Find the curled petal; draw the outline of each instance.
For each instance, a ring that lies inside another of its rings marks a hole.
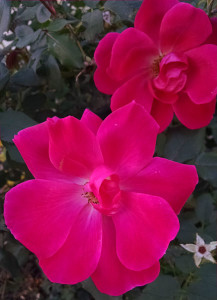
[[[137,286],[141,286],[149,283],[156,279],[159,273],[160,269],[159,261],[149,268],[138,272],[127,269],[120,261],[117,256],[116,250],[115,231],[114,225],[111,218],[107,217],[103,217],[103,232],[102,251],[100,259],[97,267],[95,271],[91,277],[94,282],[96,286],[101,292],[114,296],[118,296],[123,294],[128,291]]]
[[[95,135],[97,133],[98,129],[102,122],[101,118],[99,117],[88,109],[85,109],[85,110],[81,118],[81,122],[85,124],[87,128],[88,127]]]
[[[112,217],[116,230],[116,240],[117,254],[121,262],[125,267],[135,271],[140,271],[150,267],[158,261],[165,253],[171,240],[173,240],[178,232],[179,228],[179,220],[167,201],[162,198],[150,195],[133,193],[127,192],[123,192],[122,197],[123,205],[122,209]]]

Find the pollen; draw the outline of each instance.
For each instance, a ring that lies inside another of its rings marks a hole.
[[[82,194],[84,197],[88,199],[88,203],[95,204],[99,204],[99,202],[97,198],[95,196],[93,192],[84,192],[86,193]]]
[[[163,58],[163,56],[160,56],[154,60],[152,65],[153,77],[157,77],[160,72],[160,63]]]

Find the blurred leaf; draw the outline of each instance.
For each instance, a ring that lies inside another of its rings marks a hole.
[[[38,77],[34,71],[33,69],[29,68],[24,68],[20,70],[11,77],[11,84],[28,87],[31,86],[39,86],[40,84],[40,82]]]
[[[9,252],[5,250],[2,248],[0,248],[0,266],[4,268],[5,269],[10,272],[13,277],[17,277],[17,276],[21,275],[21,271],[17,261],[15,257]]]
[[[43,23],[47,21],[47,19],[48,21],[51,15],[50,11],[42,4],[40,5],[39,5],[36,12],[36,16],[39,23]]]
[[[120,17],[121,20],[128,20],[130,15],[132,14],[132,9],[130,4],[128,0],[116,1],[115,1],[110,0],[105,3],[104,8],[105,10],[109,10],[111,11]],[[132,5],[132,0],[131,3]]]
[[[57,32],[63,29],[65,26],[66,25],[70,23],[72,23],[72,21],[70,21],[63,19],[57,19],[55,20],[49,24],[48,28],[47,26],[48,31],[55,32]]]
[[[180,287],[180,285],[177,279],[171,276],[167,275],[163,275],[161,274],[154,282],[146,286],[146,287],[143,292],[141,297],[138,298],[138,300],[154,300],[158,299],[173,300],[175,296],[179,293]]]
[[[2,41],[3,33],[6,31],[8,31],[8,29],[10,21],[10,16],[11,14],[10,9],[11,5],[11,1],[5,0],[1,0],[0,3],[0,42]]]
[[[70,39],[70,38],[67,34],[63,34],[53,33],[52,34],[49,38],[49,43],[50,49],[53,55],[59,60],[62,65],[68,67],[68,68],[72,67],[81,68],[83,67],[83,62],[82,55],[75,41]]]
[[[8,154],[10,159],[15,162],[18,163],[22,163],[23,165],[24,161],[20,153],[14,144],[10,143],[4,142],[5,148],[6,146],[7,152]]]
[[[100,33],[104,30],[103,23],[103,18],[102,13],[100,10],[96,9],[96,10],[87,13],[82,16],[82,22],[83,22],[86,29],[83,33],[84,38],[89,41],[91,41],[95,39],[96,35]]]
[[[86,5],[92,8],[95,8],[100,1],[101,0],[93,0],[95,1],[91,0],[84,0],[85,5]]]
[[[10,77],[10,74],[6,66],[2,63],[0,63],[0,91],[4,88],[8,81]]]
[[[47,60],[46,66],[47,66],[48,71],[47,78],[48,76],[49,87],[52,89],[58,90],[61,88],[62,84],[61,85],[62,81],[61,73],[59,67],[59,66],[55,58],[51,55],[50,55]]]
[[[217,298],[216,274],[216,265],[214,264],[209,263],[205,263],[201,265],[201,267],[197,270],[196,274],[198,277],[197,281],[191,283],[187,291],[188,293],[189,300],[216,300]]]
[[[14,138],[14,135],[18,133],[18,131],[30,126],[36,125],[37,123],[22,112],[21,112],[10,110],[4,112],[0,112],[0,126],[1,138],[2,140],[7,142],[12,143],[12,139]]]
[[[200,221],[205,222],[209,222],[209,221],[212,216],[213,211],[214,209],[213,200],[210,194],[206,193],[208,194],[203,194],[201,195],[197,198],[196,207],[195,211],[197,216]]]
[[[165,147],[164,156],[169,159],[178,162],[184,162],[193,159],[197,155],[198,155],[203,147],[205,132],[204,127],[203,129],[195,130],[190,130],[186,128],[179,126],[181,127],[173,128],[169,128],[168,130],[167,137],[167,141]]]
[[[189,253],[191,254],[182,255],[175,258],[175,266],[181,271],[186,274],[188,274],[194,271],[196,268],[193,258],[193,254]]]
[[[192,218],[185,220],[184,220],[180,218],[180,229],[178,233],[177,237],[181,244],[182,243],[192,243],[195,239],[196,232],[198,232],[198,230],[195,226],[194,224],[194,220]]]
[[[213,137],[216,143],[217,143],[217,117],[215,116],[212,121],[211,120],[210,126],[212,129],[212,131]]]
[[[209,181],[214,187],[217,187],[217,153],[213,152],[208,152],[210,153],[202,153],[197,159],[195,163],[200,177],[201,177],[205,180]]]
[[[23,11],[19,14],[16,15],[15,20],[26,21],[30,20],[34,18],[36,13],[36,9],[33,5],[33,7],[28,7]]]
[[[20,25],[15,28],[15,33],[18,40],[17,45],[16,43],[17,48],[22,48],[30,44],[33,38],[34,32],[32,28],[28,26],[24,25]]]

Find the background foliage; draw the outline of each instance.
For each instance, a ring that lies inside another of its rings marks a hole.
[[[90,280],[74,286],[67,286],[50,283],[45,277],[38,266],[36,257],[15,240],[5,226],[3,216],[3,204],[5,192],[18,183],[32,178],[12,141],[14,134],[24,128],[45,121],[47,117],[57,116],[62,117],[69,115],[80,117],[86,106],[103,118],[109,114],[109,97],[99,93],[93,83],[94,62],[93,53],[99,41],[107,32],[114,31],[120,32],[128,27],[133,26],[134,17],[142,1],[97,1],[55,1],[51,2],[41,1],[15,1],[1,0],[0,5],[0,127],[1,131],[0,162],[0,299],[11,300],[16,299],[39,300],[100,299],[172,300],[216,300],[216,266],[209,263],[202,264],[199,270],[195,267],[192,256],[179,246],[180,243],[193,243],[197,232],[208,242],[216,240],[217,169],[217,115],[207,128],[192,131],[185,128],[175,119],[167,131],[159,135],[156,150],[156,155],[184,163],[195,164],[200,177],[200,181],[194,193],[185,206],[180,216],[181,229],[177,237],[171,244],[161,263],[161,274],[155,282],[145,287],[137,288],[120,297],[110,297],[99,293]],[[217,2],[210,0],[186,1],[205,10],[211,15],[215,15]]]

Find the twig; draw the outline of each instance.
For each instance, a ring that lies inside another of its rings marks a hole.
[[[56,11],[55,8],[54,8],[52,3],[49,2],[52,2],[48,0],[49,4],[45,1],[47,0],[40,0],[41,3],[49,10],[51,14],[55,16],[56,15]]]

